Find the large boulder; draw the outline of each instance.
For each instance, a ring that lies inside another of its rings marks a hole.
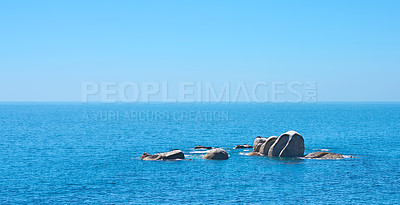
[[[202,158],[204,159],[215,160],[227,160],[229,157],[228,153],[223,149],[221,148],[215,148],[208,151],[207,152]]]
[[[278,137],[276,136],[272,136],[268,138],[267,139],[263,144],[262,144],[260,148],[259,153],[263,155],[268,155],[269,150],[272,145],[274,144]]]
[[[242,149],[249,148],[253,148],[253,146],[246,144],[242,144],[244,145],[237,145],[232,149]]]
[[[313,153],[308,154],[304,157],[306,158],[311,159],[342,159],[345,157],[341,154],[325,152],[315,152]]]
[[[160,153],[152,155],[148,153],[145,152],[140,158],[143,160],[149,161],[160,160],[174,160],[185,159],[185,157],[182,151],[177,149],[171,151],[170,152]]]
[[[260,149],[263,143],[267,141],[267,138],[259,136],[257,137],[256,137],[253,143],[253,152],[259,152]]]
[[[268,156],[275,157],[300,157],[304,156],[304,140],[302,136],[298,133],[294,131],[288,131],[277,138],[273,145],[270,148],[268,152]]]

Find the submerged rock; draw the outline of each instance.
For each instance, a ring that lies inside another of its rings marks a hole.
[[[259,136],[257,137],[256,137],[253,143],[253,152],[259,152],[260,149],[263,143],[267,141],[267,138]]]
[[[232,149],[242,149],[249,148],[253,148],[253,146],[246,144],[242,144],[244,145],[237,145]]]
[[[261,156],[261,154],[257,152],[249,152],[251,153],[247,153],[246,155],[251,156]]]
[[[298,133],[294,131],[288,131],[277,138],[273,145],[270,148],[268,152],[268,156],[275,157],[300,157],[304,156],[304,140],[302,136]]]
[[[175,150],[168,152],[163,153],[159,153],[152,155],[148,153],[145,152],[140,158],[143,160],[149,161],[160,160],[172,160],[185,159],[185,157],[182,151],[178,149],[175,149]]]
[[[268,138],[267,139],[263,144],[262,144],[260,148],[259,153],[263,155],[268,155],[269,150],[272,145],[274,144],[278,137],[276,136],[272,136]]]
[[[212,147],[207,147],[200,145],[197,146],[193,149],[212,149]]]
[[[202,158],[204,159],[215,160],[227,160],[229,157],[228,153],[223,149],[221,148],[215,148],[208,151],[207,152]]]
[[[342,159],[345,157],[342,154],[326,152],[315,152],[313,153],[308,154],[304,157],[306,158],[311,159]]]

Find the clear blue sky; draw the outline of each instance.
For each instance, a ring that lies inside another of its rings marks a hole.
[[[318,82],[319,101],[400,101],[400,1],[335,0],[327,1],[316,0],[312,1],[217,1],[213,0],[189,1],[3,1],[0,5],[0,101],[79,101],[81,97],[81,81],[167,81],[171,82],[188,81],[236,82],[314,80]]]

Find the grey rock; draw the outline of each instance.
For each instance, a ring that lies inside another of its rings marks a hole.
[[[259,152],[260,149],[263,143],[267,141],[267,138],[259,136],[257,137],[256,137],[253,143],[253,152]]]
[[[251,156],[261,156],[261,154],[257,152],[249,152],[251,153],[247,153],[246,155]]]
[[[181,150],[175,149],[175,150],[168,152],[155,154],[153,155],[150,154],[145,152],[140,158],[143,160],[149,161],[162,160],[174,160],[185,159],[185,157],[182,151]]]
[[[242,144],[244,145],[237,145],[232,149],[242,149],[249,148],[253,148],[253,146],[246,144]]]
[[[227,160],[229,157],[228,153],[223,149],[221,148],[215,148],[208,151],[207,152],[202,158],[204,159],[215,160]]]
[[[326,152],[315,152],[313,153],[308,154],[304,157],[306,158],[311,159],[342,159],[345,157],[342,154]]]
[[[277,138],[273,145],[270,148],[268,152],[268,156],[275,157],[300,157],[304,156],[304,140],[302,136],[298,133],[294,131],[288,131]]]
[[[268,155],[269,150],[272,145],[274,144],[278,137],[276,136],[272,136],[268,138],[267,139],[263,144],[262,144],[260,148],[259,153],[263,155]]]
[[[200,145],[197,146],[193,149],[212,149],[212,147],[207,147]]]

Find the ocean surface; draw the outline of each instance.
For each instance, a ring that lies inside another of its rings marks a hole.
[[[327,103],[305,104],[171,104],[157,103],[151,104],[43,103],[0,103],[0,204],[42,204],[82,203],[97,204],[294,204],[346,204],[350,203],[385,204],[400,204],[400,103]],[[236,144],[252,144],[256,136],[277,136],[289,130],[295,130],[305,138],[305,153],[323,150],[357,157],[339,160],[285,159],[242,155],[250,150],[232,150]],[[191,161],[141,161],[139,157],[145,152],[152,154],[180,148]],[[201,159],[202,152],[192,149],[197,145],[220,147],[226,149],[231,157],[225,161],[211,161]]]

